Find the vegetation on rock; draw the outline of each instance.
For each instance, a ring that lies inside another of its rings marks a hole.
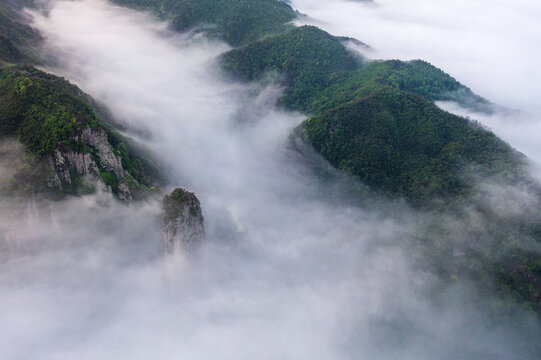
[[[390,196],[407,198],[409,203],[435,216],[426,226],[426,231],[411,246],[413,252],[421,253],[445,279],[466,277],[478,284],[493,284],[502,297],[510,297],[522,307],[541,312],[541,258],[538,251],[541,237],[541,221],[538,208],[518,217],[499,214],[475,198],[486,179],[500,179],[504,185],[523,186],[540,200],[539,185],[530,181],[524,170],[525,158],[492,133],[472,121],[444,112],[433,103],[437,100],[455,100],[466,106],[487,109],[489,104],[444,72],[423,61],[369,61],[349,51],[343,44],[343,40],[312,26],[293,27],[290,23],[298,15],[287,3],[277,0],[112,0],[119,4],[152,10],[179,31],[196,30],[221,38],[236,48],[222,55],[223,69],[240,80],[258,80],[270,73],[278,73],[287,88],[280,101],[283,106],[310,114],[309,118],[296,131],[335,167],[349,173],[373,188]],[[63,80],[29,67],[19,66],[0,70],[0,135],[4,138],[18,138],[29,154],[13,177],[26,193],[37,191],[33,184],[46,184],[53,174],[44,159],[51,158],[58,151],[65,155],[60,160],[73,156],[93,159],[101,180],[119,194],[126,188],[147,188],[153,185],[157,172],[151,162],[140,156],[123,137],[109,128],[97,117],[80,90]],[[40,37],[5,6],[0,6],[0,63],[22,64],[32,62],[32,44]],[[178,189],[164,199],[164,228],[170,241],[179,238],[179,226],[203,223],[199,203],[193,194]],[[118,175],[118,168],[104,166],[97,148],[82,140],[85,129],[95,130],[96,137],[105,132],[114,160],[117,155],[126,174]],[[80,176],[70,173],[70,187],[64,187],[64,192],[81,193],[89,190]],[[460,228],[453,228],[440,220],[446,216],[455,218]],[[173,224],[186,211],[193,216]]]
[[[109,128],[95,114],[87,100],[87,96],[76,87],[65,80],[30,67],[20,67],[0,68],[0,137],[5,138],[17,138],[33,157],[41,159],[55,159],[60,156],[69,158],[72,154],[91,155],[86,158],[95,162],[102,180],[116,193],[121,179],[129,175],[133,180],[128,182],[134,191],[143,191],[157,184],[158,170],[151,160],[137,154],[136,148],[120,134]],[[80,179],[86,172],[77,173],[71,168],[68,184],[51,189],[75,194],[87,192],[88,188]],[[102,158],[105,150],[120,160],[122,168],[113,175]],[[47,177],[42,170],[33,183],[42,185],[34,187],[25,186],[25,191],[38,192],[43,191],[43,184],[47,184]],[[93,136],[104,136],[103,141],[105,149],[98,148],[97,140],[88,140]],[[54,160],[61,163],[65,160]],[[49,168],[49,173],[54,170]]]
[[[192,193],[180,188],[176,188],[170,195],[166,195],[163,200],[163,213],[162,226],[163,242],[165,250],[169,253],[173,253],[175,248],[179,247],[185,250],[191,250],[203,240],[204,234],[203,218],[200,203],[196,196]]]
[[[240,81],[262,80],[268,74],[277,73],[286,89],[280,101],[284,107],[309,113],[310,117],[296,131],[334,166],[347,172],[373,188],[390,196],[406,198],[412,205],[423,209],[437,220],[426,225],[426,233],[412,244],[412,251],[422,253],[445,278],[463,276],[481,284],[493,283],[502,296],[509,296],[522,306],[540,311],[541,290],[541,261],[534,249],[539,248],[541,220],[535,213],[523,221],[496,213],[476,198],[484,183],[492,179],[507,186],[525,186],[540,199],[538,184],[530,179],[525,170],[525,158],[488,130],[474,122],[445,112],[435,105],[435,100],[454,100],[465,106],[487,111],[491,105],[447,74],[424,61],[368,61],[346,49],[342,40],[312,26],[294,28],[288,24],[297,14],[285,3],[278,0],[115,0],[119,4],[149,8],[163,18],[171,20],[175,28],[181,31],[201,27],[237,47],[222,56],[222,67]],[[446,217],[455,218],[463,229],[450,229],[437,222]],[[469,210],[483,226],[471,222]],[[264,21],[254,22],[264,14]]]

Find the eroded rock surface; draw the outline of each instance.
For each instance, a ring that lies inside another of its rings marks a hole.
[[[169,253],[173,253],[179,249],[191,251],[202,242],[204,235],[204,220],[202,214],[200,203],[196,196],[192,193],[180,188],[176,188],[171,194],[164,197],[163,204],[163,214],[162,233],[164,250]]]
[[[67,146],[59,146],[49,157],[47,162],[52,172],[47,182],[49,187],[56,190],[62,191],[68,186],[73,185],[74,178],[78,178],[85,177],[100,182],[104,185],[111,191],[111,187],[103,178],[103,172],[111,173],[109,176],[115,184],[115,192],[120,200],[130,200],[133,198],[129,180],[134,181],[128,172],[123,168],[121,158],[115,152],[108,140],[106,130],[99,128],[93,129],[87,128],[82,131],[81,136],[75,137],[74,141],[85,145],[88,152],[78,152]],[[87,185],[91,188],[91,183]]]

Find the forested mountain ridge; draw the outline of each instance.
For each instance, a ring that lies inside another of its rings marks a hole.
[[[435,100],[455,100],[464,106],[484,110],[490,109],[490,104],[447,74],[424,61],[369,61],[345,48],[342,38],[333,36],[313,26],[292,27],[289,23],[298,15],[287,3],[277,0],[110,0],[119,4],[150,10],[163,19],[169,19],[176,31],[195,30],[219,37],[235,47],[221,56],[222,67],[234,80],[249,81],[262,79],[268,74],[276,73],[286,89],[279,103],[286,108],[305,112],[311,116],[295,131],[335,167],[345,171],[377,190],[391,197],[406,198],[411,205],[437,215],[434,221],[427,224],[423,235],[411,244],[412,251],[423,255],[445,279],[466,278],[490,292],[494,291],[522,307],[541,312],[541,257],[536,253],[541,243],[541,219],[536,211],[529,212],[520,220],[496,212],[479,199],[479,195],[492,180],[504,187],[523,187],[540,199],[539,184],[528,175],[526,158],[492,133],[473,121],[447,113],[435,105]],[[442,213],[463,227],[459,231],[441,223]],[[494,305],[496,314],[510,304],[505,301]],[[266,16],[264,23],[254,22],[264,12]]]
[[[23,63],[29,64],[37,62],[37,54],[36,52],[40,38],[39,33],[26,24],[21,14],[13,7],[8,3],[4,5],[0,4],[0,66],[4,64]],[[22,5],[20,2],[18,5]]]
[[[161,184],[160,171],[142,149],[116,131],[112,123],[103,119],[95,113],[93,100],[81,90],[65,80],[31,67],[39,62],[39,43],[41,39],[39,33],[26,24],[17,7],[25,4],[19,3],[9,3],[0,6],[0,135],[2,142],[2,155],[10,158],[9,171],[0,178],[0,192],[4,195],[27,195],[57,198],[67,195],[80,195],[94,192],[100,184],[121,199],[126,200],[144,197]]]
[[[273,34],[281,33],[293,27],[287,23],[294,20],[297,14],[289,5],[282,1],[249,0],[124,0],[113,0],[113,2],[122,5],[151,10],[163,19],[171,21],[173,27],[180,32],[197,27],[203,27],[209,34],[218,36],[227,42],[235,46],[245,44]]]
[[[495,174],[506,175],[521,173],[523,157],[489,131],[466,120],[439,109],[424,97],[392,88],[384,88],[321,113],[305,122],[302,126],[306,139],[335,167],[346,171],[356,176],[372,187],[390,194],[399,194],[409,200],[411,204],[422,207],[430,205],[432,200],[444,197],[469,197],[475,185],[474,180],[462,174],[460,169],[473,164],[479,165],[478,176],[488,177]]]
[[[539,312],[541,303],[541,259],[533,250],[539,245],[541,220],[535,211],[523,219],[510,218],[497,213],[475,200],[482,179],[497,179],[504,184],[525,186],[537,192],[538,184],[531,182],[525,171],[526,159],[489,131],[471,121],[442,111],[434,104],[435,100],[456,100],[467,106],[487,106],[487,102],[444,72],[423,61],[369,61],[347,49],[341,39],[312,26],[293,27],[290,23],[297,15],[285,2],[271,0],[113,0],[119,4],[150,9],[181,31],[192,29],[220,37],[236,47],[221,57],[222,68],[236,80],[247,81],[257,80],[275,72],[286,89],[280,100],[282,106],[311,115],[296,131],[335,167],[351,174],[374,189],[391,197],[405,198],[415,207],[440,213],[451,207],[468,210],[451,212],[463,226],[459,237],[437,221],[426,225],[426,233],[411,247],[435,262],[433,266],[447,279],[458,276],[474,279],[479,284],[493,283],[499,293],[522,306]],[[22,164],[2,185],[6,192],[18,191],[28,194],[48,193],[57,196],[93,192],[92,183],[85,182],[88,176],[107,186],[120,198],[128,199],[148,192],[160,181],[157,169],[97,115],[83,92],[66,81],[26,66],[36,63],[32,43],[40,37],[19,18],[10,15],[2,18],[5,29],[0,55],[4,65],[0,75],[0,114],[3,139],[19,139],[30,156],[18,161]],[[486,225],[482,231],[469,219],[472,211]],[[464,173],[463,169],[474,169],[475,177]],[[10,13],[13,8],[0,5]]]
[[[95,181],[108,188],[121,199],[126,200],[142,197],[154,186],[158,186],[159,173],[157,167],[126,139],[98,117],[88,102],[88,96],[75,86],[62,79],[27,66],[12,66],[0,69],[0,134],[3,139],[17,139],[24,147],[25,153],[20,160],[21,164],[13,172],[10,178],[3,179],[2,192],[53,196],[57,197],[67,194],[79,195],[95,191]]]
[[[429,206],[435,198],[452,196],[465,196],[474,185],[458,174],[463,166],[474,165],[481,170],[484,176],[510,176],[525,165],[523,157],[489,131],[468,120],[446,113],[433,104],[437,100],[455,100],[466,106],[485,108],[490,104],[447,74],[424,61],[369,61],[347,49],[341,39],[313,26],[292,27],[289,22],[299,15],[286,3],[276,0],[231,0],[209,1],[174,0],[112,0],[117,3],[149,9],[172,22],[173,26],[178,17],[189,16],[190,20],[178,30],[198,29],[219,37],[237,47],[221,56],[223,69],[235,78],[247,81],[258,80],[267,74],[275,72],[281,75],[286,88],[280,102],[283,107],[311,114],[312,118],[303,123],[300,128],[304,138],[334,166],[356,176],[362,181],[392,196],[404,197],[416,206]],[[374,125],[387,131],[392,122],[394,133],[382,134]],[[264,23],[252,20],[266,14]],[[366,127],[372,127],[374,131],[367,134]],[[232,32],[244,36],[233,37]]]

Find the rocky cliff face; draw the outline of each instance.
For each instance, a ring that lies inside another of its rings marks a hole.
[[[133,196],[130,185],[136,182],[122,166],[121,156],[117,155],[108,140],[106,130],[99,128],[85,128],[81,135],[74,138],[75,142],[81,144],[87,152],[80,152],[66,146],[60,146],[52,154],[48,156],[47,163],[52,171],[47,183],[52,190],[64,191],[67,187],[73,187],[75,180],[78,180],[77,187],[85,187],[92,188],[92,183],[100,182],[110,191],[114,191],[120,200],[131,200]],[[76,192],[82,192],[78,188]]]
[[[171,194],[164,197],[163,204],[163,212],[162,233],[164,250],[169,253],[174,253],[177,249],[192,250],[203,240],[204,234],[203,218],[200,203],[195,195],[183,189],[177,188]]]
[[[6,180],[0,188],[0,192],[50,196],[57,198],[66,195],[80,195],[92,193],[96,188],[103,188],[112,193],[121,200],[128,200],[142,198],[151,193],[159,186],[162,179],[159,170],[150,157],[149,153],[134,142],[115,131],[114,122],[103,114],[98,116],[94,110],[98,105],[88,96],[75,86],[63,79],[43,72],[30,66],[13,66],[0,69],[0,139],[15,139],[23,145],[26,154],[20,157],[25,166],[19,166],[11,178]]]
[[[113,152],[111,145],[108,141],[106,132],[102,129],[95,129],[87,128],[82,131],[81,139],[83,143],[93,148],[100,165],[103,170],[107,172],[111,172],[115,174],[117,178],[121,178],[127,175],[127,173],[122,166],[121,158]]]

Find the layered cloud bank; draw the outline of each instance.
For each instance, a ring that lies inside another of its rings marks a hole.
[[[190,359],[361,359],[495,359],[526,358],[531,346],[524,329],[530,330],[527,317],[503,323],[490,323],[476,305],[468,304],[470,291],[458,285],[436,291],[437,278],[414,265],[399,245],[414,234],[422,218],[402,204],[380,204],[369,210],[335,202],[335,188],[319,181],[308,161],[293,150],[288,134],[305,118],[302,114],[284,112],[274,107],[281,90],[259,84],[241,85],[224,81],[216,66],[216,57],[229,47],[194,34],[175,34],[149,16],[110,5],[103,0],[53,1],[47,15],[34,13],[34,24],[46,38],[46,51],[59,65],[51,70],[66,77],[106,105],[133,136],[153,150],[167,166],[170,182],[194,190],[202,202],[207,233],[206,244],[192,257],[162,257],[159,247],[159,203],[121,206],[106,194],[69,200],[38,209],[30,202],[21,211],[25,217],[6,211],[0,212],[5,238],[5,259],[0,266],[0,308],[6,309],[0,329],[0,353],[8,359],[119,359],[177,358]],[[374,39],[358,36],[369,43]]]
[[[450,74],[477,93],[491,101],[513,112],[499,112],[490,117],[468,114],[481,120],[505,140],[541,165],[541,143],[539,139],[541,128],[539,94],[541,90],[541,72],[536,71],[538,59],[540,55],[541,27],[538,22],[541,15],[541,4],[531,0],[486,2],[482,0],[436,1],[424,0],[378,0],[371,2],[340,0],[331,1],[315,0],[292,0],[292,6],[309,17],[300,20],[304,23],[312,23],[336,35],[351,36],[370,45],[374,49],[366,55],[375,58],[409,60],[419,58],[430,62]]]

